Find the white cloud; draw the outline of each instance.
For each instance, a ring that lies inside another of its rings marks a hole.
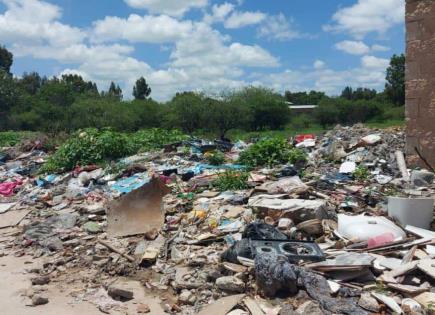
[[[189,37],[183,38],[176,42],[175,50],[171,54],[172,65],[177,67],[190,66],[210,66],[225,65],[259,67],[273,67],[279,64],[277,59],[264,49],[257,45],[251,46],[238,43],[233,43],[229,45],[224,44],[229,39],[203,22],[195,23],[195,27]]]
[[[380,58],[372,56],[363,56],[361,60],[362,66],[369,69],[376,69],[385,70],[388,66],[389,65],[389,61],[388,59]]]
[[[374,51],[378,51],[382,52],[389,51],[390,49],[390,47],[385,46],[377,44],[375,44],[371,46],[371,50]]]
[[[388,60],[369,56],[365,56],[361,58],[361,63],[359,67],[343,70],[335,70],[326,66],[326,64],[319,68],[314,67],[313,71],[289,69],[280,72],[265,74],[259,74],[253,78],[253,84],[269,86],[280,92],[287,90],[294,91],[306,91],[315,90],[322,91],[330,95],[339,95],[345,86],[364,87],[380,90],[384,89],[386,68],[388,65]]]
[[[377,44],[372,45],[371,47],[365,44],[364,42],[360,41],[345,40],[337,43],[333,46],[338,50],[340,50],[349,54],[356,55],[365,55],[371,52],[382,52],[387,51],[391,48],[381,45]]]
[[[333,15],[332,19],[334,23],[331,25],[325,25],[323,30],[330,31],[343,32],[351,35],[357,38],[363,38],[367,33],[376,32],[382,35],[392,27],[403,22],[405,14],[405,0],[358,0],[358,2],[352,6],[341,8]]]
[[[86,36],[84,32],[77,28],[62,24],[57,21],[61,16],[61,12],[60,8],[49,3],[35,0],[5,0],[1,1],[6,5],[7,10],[0,17],[0,41],[4,43],[28,43],[46,44],[60,47],[81,42]]]
[[[240,28],[245,26],[257,24],[261,22],[266,18],[266,14],[265,14],[261,12],[237,12],[237,11],[232,13],[224,23],[225,28],[231,29]]]
[[[188,11],[193,8],[202,8],[208,6],[208,0],[124,0],[126,4],[134,8],[139,9],[146,9],[150,11],[148,12],[160,14],[161,13],[173,16],[181,16]]]
[[[258,11],[254,12],[246,11],[235,11],[235,5],[231,3],[226,2],[222,4],[216,4],[212,6],[212,10],[211,14],[205,14],[203,20],[206,23],[210,24],[218,22],[223,22],[225,28],[230,29],[234,29],[257,24],[261,22],[266,19],[267,15],[265,13]]]
[[[263,71],[261,75],[252,77],[252,69],[259,68],[267,69],[280,66],[280,61],[266,49],[255,44],[249,45],[233,40],[212,27],[213,22],[231,23],[240,27],[253,21],[245,17],[240,18],[245,12],[236,11],[234,4],[228,3],[213,6],[210,15],[204,17],[203,22],[176,18],[166,15],[146,15],[142,16],[134,14],[124,18],[114,16],[95,21],[90,28],[77,28],[61,22],[62,12],[60,7],[41,0],[0,0],[6,5],[6,9],[0,16],[0,41],[13,51],[15,57],[30,56],[36,59],[56,60],[65,69],[59,73],[79,73],[88,80],[95,81],[100,88],[106,88],[111,80],[119,83],[124,90],[124,95],[130,98],[132,85],[139,76],[145,76],[153,89],[152,97],[163,101],[173,96],[177,91],[192,90],[213,91],[253,84],[261,84],[281,90],[292,87],[293,90],[318,89],[331,93],[339,92],[345,85],[363,86],[378,88],[384,85],[385,70],[388,60],[371,56],[369,52],[387,49],[374,44],[361,60],[361,65],[356,68],[342,71],[331,70],[322,60],[315,60],[311,68],[302,71],[290,69],[276,73],[268,74]],[[277,40],[287,40],[303,36],[292,28],[290,21],[281,14],[277,16],[266,16],[260,23],[258,35]],[[142,60],[133,57],[135,47],[133,43],[145,43],[156,44],[169,51],[169,59],[162,64],[152,66]],[[233,15],[238,16],[240,21],[227,22]],[[156,1],[137,1],[150,4]],[[161,5],[172,1],[164,0]],[[181,0],[178,4],[188,2]],[[189,5],[186,10],[195,6]]]
[[[111,16],[105,17],[105,19],[94,22],[94,28],[92,34],[93,40],[97,42],[122,40],[127,40],[131,42],[162,43],[171,42],[188,35],[192,30],[193,26],[191,21],[180,21],[167,15],[153,16],[141,16],[133,14],[126,19]]]
[[[321,69],[325,67],[326,63],[324,61],[320,60],[315,60],[314,64],[313,62],[313,67],[316,69]]]
[[[212,11],[211,15],[209,14],[205,14],[204,18],[204,22],[208,23],[223,22],[227,17],[234,9],[236,5],[226,2],[220,5],[216,4],[215,3],[212,7]]]
[[[294,30],[292,25],[290,20],[289,22],[286,17],[281,13],[274,16],[268,16],[264,22],[258,29],[258,36],[281,41],[285,41],[301,37],[301,35],[298,31]]]
[[[346,41],[342,41],[335,44],[335,48],[350,54],[357,55],[361,55],[366,54],[370,52],[370,47],[365,44],[365,43],[361,41],[357,41],[345,40]]]

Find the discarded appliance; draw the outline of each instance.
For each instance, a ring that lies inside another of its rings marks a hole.
[[[285,240],[281,241],[277,240],[251,240],[250,244],[252,249],[252,251],[255,255],[261,255],[265,253],[275,252],[276,254],[284,256],[288,258],[289,262],[296,263],[302,260],[305,261],[320,261],[324,260],[324,255],[320,248],[317,244],[312,242],[298,241],[289,241]]]

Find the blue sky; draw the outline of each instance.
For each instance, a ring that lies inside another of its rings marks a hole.
[[[236,0],[217,1],[207,0],[0,0],[0,42],[13,52],[15,57],[13,71],[16,76],[33,71],[49,76],[71,73],[81,74],[85,79],[96,81],[100,89],[106,89],[112,80],[120,84],[127,98],[136,79],[143,75],[152,86],[152,98],[166,101],[179,91],[192,90],[216,93],[249,85],[267,86],[280,92],[316,89],[332,95],[338,94],[347,85],[383,89],[385,72],[390,56],[404,52],[404,0]]]

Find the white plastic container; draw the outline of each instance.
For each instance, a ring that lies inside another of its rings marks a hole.
[[[392,197],[388,197],[388,215],[396,219],[400,222],[402,226],[410,225],[421,228],[429,230],[433,219],[434,198],[412,198]]]
[[[402,229],[386,218],[381,216],[375,217],[367,216],[363,214],[361,215],[352,216],[344,214],[338,214],[338,233],[345,238],[357,241],[366,241],[371,238],[387,233],[391,233],[396,241],[405,238],[406,234]]]

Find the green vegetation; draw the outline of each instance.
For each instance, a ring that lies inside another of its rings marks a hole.
[[[70,170],[79,165],[86,165],[106,162],[104,161],[120,158],[135,153],[134,147],[128,135],[110,130],[99,131],[95,129],[88,129],[74,133],[71,138],[66,141],[50,158],[40,171],[43,172],[54,172],[64,170]]]
[[[249,177],[249,173],[245,172],[235,171],[231,170],[227,170],[219,175],[217,179],[213,181],[212,186],[220,191],[235,190],[239,190],[246,189],[249,187],[247,182]]]
[[[189,138],[178,130],[169,130],[153,128],[154,129],[141,130],[131,135],[130,139],[135,150],[136,151],[143,152],[155,150],[163,148],[164,145],[182,141]]]
[[[145,78],[141,77],[137,80],[133,90],[133,100],[123,100],[123,90],[113,81],[106,91],[98,90],[96,83],[84,80],[81,76],[70,74],[50,78],[42,77],[36,72],[24,73],[20,78],[11,76],[10,69],[13,62],[13,55],[3,47],[0,47],[0,131],[16,130],[49,132],[52,136],[61,133],[71,134],[78,130],[89,128],[103,129],[108,127],[117,132],[134,132],[144,129],[178,129],[187,134],[208,134],[222,138],[239,134],[282,135],[310,130],[321,130],[338,123],[347,125],[358,122],[369,123],[381,123],[385,121],[399,121],[404,119],[404,56],[393,56],[387,71],[385,91],[381,92],[361,87],[355,88],[346,86],[339,97],[331,97],[320,91],[300,92],[285,91],[283,95],[269,88],[251,86],[235,90],[224,91],[220,95],[212,96],[190,91],[178,93],[168,102],[158,102],[152,99],[152,91]],[[292,113],[286,101],[299,105],[308,104],[319,105],[315,112],[307,114]],[[143,145],[145,150],[150,147],[145,138]],[[153,139],[150,143],[159,143]]]
[[[225,156],[222,152],[218,151],[214,151],[209,153],[208,153],[206,157],[209,164],[219,166],[217,165],[221,165],[225,163]]]
[[[0,132],[0,147],[2,147],[13,146],[17,144],[23,139],[27,138],[32,137],[33,133],[29,132],[17,132],[10,131],[6,132]]]
[[[263,139],[252,145],[240,154],[239,162],[240,164],[252,167],[261,166],[273,166],[279,164],[305,162],[307,158],[304,151],[294,148],[289,144],[285,138],[274,137],[276,138],[269,138]]]
[[[82,131],[77,131],[66,141],[61,146],[50,158],[40,171],[43,173],[70,170],[79,165],[101,164],[142,151],[147,151],[160,148],[165,144],[181,140],[186,137],[177,130],[172,131],[155,129],[139,131],[133,134],[123,133],[107,129],[100,130],[89,128]]]
[[[366,180],[369,178],[370,174],[369,170],[366,167],[362,166],[358,166],[353,173],[353,177],[358,180]]]

